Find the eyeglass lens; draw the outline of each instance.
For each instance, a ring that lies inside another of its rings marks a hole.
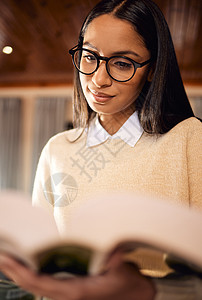
[[[113,79],[120,81],[124,81],[128,80],[133,76],[135,71],[135,67],[132,62],[128,59],[120,56],[121,57],[117,56],[109,59],[110,60],[106,63],[106,67],[108,72]],[[78,70],[87,75],[94,73],[98,67],[99,63],[99,61],[96,56],[92,53],[86,50],[82,49],[83,50],[77,50],[74,54],[74,62]]]

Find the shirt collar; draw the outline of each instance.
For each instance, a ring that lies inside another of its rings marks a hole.
[[[98,115],[91,121],[88,132],[87,133],[87,146],[90,147],[98,145],[104,143],[106,140],[111,139],[121,139],[130,146],[134,147],[137,142],[140,138],[143,132],[143,129],[140,124],[137,112],[134,112],[122,126],[114,135],[110,135],[102,126],[99,121]]]

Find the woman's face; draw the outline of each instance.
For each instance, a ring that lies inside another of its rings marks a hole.
[[[108,74],[106,70],[106,62],[101,61],[98,70],[91,75],[85,75],[80,73],[80,79],[83,92],[88,103],[92,110],[96,112],[100,115],[106,114],[111,115],[122,112],[133,111],[134,111],[134,106],[133,104],[139,95],[149,74],[149,65],[146,65],[141,68],[138,68],[133,78],[127,82],[118,82],[112,79]],[[124,55],[140,63],[144,62],[150,58],[150,53],[147,49],[141,37],[134,29],[130,23],[124,20],[121,20],[111,15],[106,14],[95,18],[88,26],[84,36],[83,47],[93,51],[101,56],[110,57],[114,55]]]

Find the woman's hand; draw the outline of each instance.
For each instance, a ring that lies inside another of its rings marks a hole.
[[[83,277],[85,278],[78,277],[64,280],[58,279],[45,275],[39,275],[35,273],[9,257],[0,254],[0,270],[18,285],[37,296],[45,296],[52,299],[57,300],[110,300],[114,299],[119,300],[136,300],[150,300],[154,299],[155,293],[155,289],[151,281],[145,277],[141,275],[137,268],[131,264],[123,263],[120,252],[113,255],[108,264],[108,268],[105,274],[89,277]]]

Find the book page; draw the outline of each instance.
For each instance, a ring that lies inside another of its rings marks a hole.
[[[0,193],[0,241],[6,240],[7,242],[10,241],[11,245],[15,245],[15,250],[17,253],[17,248],[23,249],[24,253],[30,253],[39,247],[42,247],[52,242],[60,240],[57,228],[54,220],[45,210],[38,208],[32,207],[31,201],[30,197],[18,192],[6,191]],[[1,241],[0,243],[0,250],[1,248]]]

